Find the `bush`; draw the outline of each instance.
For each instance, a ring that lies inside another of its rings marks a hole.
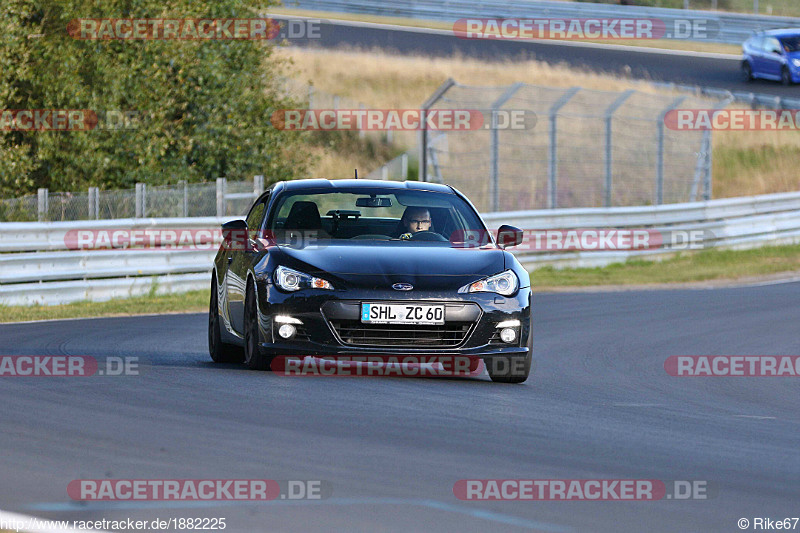
[[[263,173],[269,182],[303,175],[305,167],[299,136],[275,130],[269,123],[270,110],[294,105],[280,96],[274,83],[284,67],[272,57],[272,43],[252,40],[78,40],[66,33],[70,21],[81,18],[252,18],[269,3],[247,0],[0,0],[3,36],[0,40],[0,109],[71,109],[136,111],[132,129],[79,131],[0,131],[0,195],[17,196],[41,187],[58,190],[82,190],[92,185],[107,188],[131,188],[136,181],[157,185],[185,179],[194,182],[226,177],[237,179]]]

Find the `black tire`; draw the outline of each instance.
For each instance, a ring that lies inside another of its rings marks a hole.
[[[248,280],[245,298],[244,313],[243,321],[244,327],[244,361],[247,367],[253,370],[271,370],[271,363],[274,356],[268,356],[260,346],[260,338],[255,288],[252,280]]]
[[[793,82],[792,83],[791,73],[790,73],[788,68],[784,66],[782,69],[781,74],[781,81],[782,85],[786,86],[790,86]]]
[[[210,358],[216,363],[241,363],[244,357],[243,350],[239,347],[222,342],[221,337],[218,300],[216,279],[214,277],[211,284],[211,293],[209,307],[208,341]]]
[[[529,348],[527,355],[523,357],[489,357],[484,360],[489,376],[493,382],[502,383],[522,383],[526,381],[531,373],[533,357],[533,337],[532,332],[529,335],[528,349]]]
[[[744,62],[741,67],[742,77],[742,81],[749,82],[753,81],[752,69],[748,62]]]

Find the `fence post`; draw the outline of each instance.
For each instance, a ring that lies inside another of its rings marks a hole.
[[[404,181],[408,179],[408,153],[404,153],[401,157],[401,175]]]
[[[419,175],[419,181],[428,181],[427,176],[428,146],[428,136],[426,116],[428,110],[456,83],[452,78],[448,78],[421,106],[420,118],[422,126],[420,132],[420,140],[419,144],[420,150],[419,160],[420,164]]]
[[[664,132],[664,122],[667,113],[674,109],[684,101],[687,97],[683,96],[677,98],[667,107],[660,113],[657,125],[657,157],[656,180],[656,196],[655,201],[656,205],[661,205],[663,201],[664,144],[665,137]]]
[[[146,205],[146,183],[136,183],[135,196],[135,218],[142,218],[146,217],[147,210]]]
[[[490,210],[495,212],[500,210],[499,193],[499,135],[497,111],[524,85],[521,83],[514,83],[495,101],[492,104],[490,109],[491,141],[491,171],[489,187],[491,205]]]
[[[180,183],[182,184],[183,192],[183,217],[189,217],[189,201],[188,184],[188,180],[181,180]]]
[[[359,128],[358,135],[359,138],[361,139],[365,138],[365,131],[363,127]],[[363,111],[367,109],[364,103],[360,103],[359,105],[359,109]],[[366,120],[362,119],[361,124],[364,125],[366,124]],[[362,117],[364,116],[363,114]]]
[[[258,198],[264,190],[264,175],[254,175],[254,198]]]
[[[557,161],[557,112],[582,88],[578,87],[572,87],[563,94],[553,105],[549,111],[549,135],[550,149],[549,153],[548,200],[548,208],[557,208],[557,170],[558,166]]]
[[[226,178],[217,178],[216,183],[216,209],[217,217],[222,217],[226,215],[226,201],[225,197],[226,189]]]
[[[95,220],[99,219],[99,188],[95,187],[89,187],[88,192],[88,218],[91,220]]]
[[[308,89],[308,107],[309,109],[313,109],[314,105],[314,86],[309,84]]]
[[[45,221],[47,219],[49,210],[49,192],[47,188],[39,188],[37,192],[37,217],[39,222]]]
[[[605,207],[610,207],[612,199],[612,127],[613,115],[616,111],[630,96],[636,92],[635,90],[628,90],[618,97],[606,110],[604,115],[605,125],[605,199],[604,203]]]
[[[388,180],[388,165],[383,165],[381,168],[381,180]]]

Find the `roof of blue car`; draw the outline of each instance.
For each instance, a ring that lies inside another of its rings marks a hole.
[[[403,181],[405,182],[361,179],[342,179],[338,180],[316,179],[304,179],[283,182],[287,190],[315,189],[324,188],[366,188],[399,189],[424,190],[436,192],[452,193],[450,187],[442,184],[414,181]]]
[[[793,36],[800,36],[800,28],[790,28],[786,29],[781,29],[767,30],[761,33],[764,35],[767,35],[780,37]]]

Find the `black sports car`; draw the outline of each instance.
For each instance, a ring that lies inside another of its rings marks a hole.
[[[363,354],[437,354],[482,358],[493,381],[522,382],[528,378],[533,360],[530,275],[505,248],[522,242],[522,230],[502,225],[496,238],[490,234],[473,205],[454,188],[434,183],[315,179],[276,183],[256,200],[245,220],[234,220],[223,225],[224,240],[214,260],[209,315],[209,350],[215,362],[244,362],[249,368],[267,370],[276,355],[345,356]]]

